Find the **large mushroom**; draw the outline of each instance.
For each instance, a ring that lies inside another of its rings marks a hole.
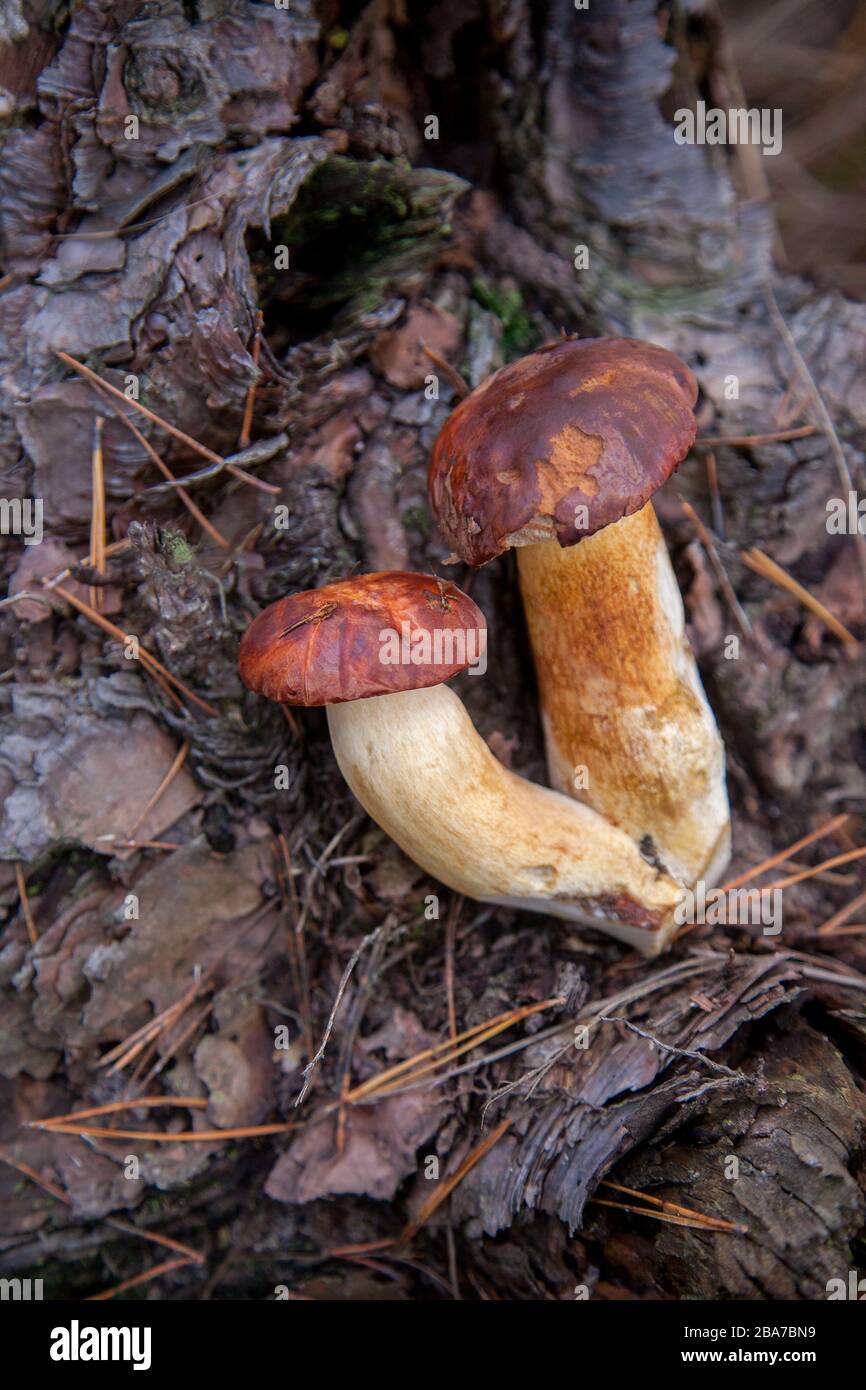
[[[446,540],[463,561],[477,567],[516,546],[519,579],[537,673],[550,776],[553,786],[589,804],[637,840],[646,857],[685,883],[716,882],[730,856],[730,823],[722,742],[685,634],[682,600],[650,498],[687,453],[695,437],[696,382],[690,370],[671,352],[633,339],[559,340],[496,372],[453,410],[436,441],[429,474],[431,504]]]
[[[487,629],[480,609],[454,585],[430,576],[399,572],[361,575],[286,597],[258,614],[241,641],[238,664],[245,685],[279,703],[326,707],[333,749],[345,780],[368,813],[417,864],[454,890],[481,901],[529,909],[597,927],[651,955],[662,949],[674,930],[673,912],[681,896],[680,886],[668,875],[648,863],[630,837],[587,806],[517,776],[500,763],[475,729],[462,701],[444,682],[459,671],[481,663]]]

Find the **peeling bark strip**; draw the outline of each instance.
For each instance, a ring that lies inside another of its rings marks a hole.
[[[580,1227],[587,1198],[616,1160],[676,1118],[676,1124],[702,1107],[692,1093],[709,1094],[718,1086],[747,1085],[746,1078],[707,1081],[708,1072],[677,1058],[677,1050],[716,1052],[746,1023],[798,997],[796,967],[770,957],[756,960],[743,957],[733,962],[711,958],[689,983],[675,981],[629,1014],[645,1032],[661,1037],[666,1047],[657,1047],[643,1036],[603,1024],[584,1050],[579,1038],[557,1037],[523,1054],[523,1070],[528,1084],[536,1080],[531,1101],[516,1104],[516,1131],[504,1140],[499,1157],[469,1179],[460,1216],[471,1220],[475,1211],[483,1212],[483,1230],[491,1236],[504,1229],[524,1206],[559,1216],[573,1232]],[[697,986],[710,1007],[697,1012],[690,995]]]
[[[732,150],[677,143],[675,111],[696,108],[728,61],[714,5],[646,0],[466,0],[274,5],[237,0],[11,0],[0,17],[0,498],[42,498],[49,566],[86,585],[94,414],[102,415],[107,534],[127,548],[106,558],[122,624],[221,712],[192,724],[64,605],[0,610],[0,856],[22,862],[38,943],[31,944],[6,875],[0,1006],[0,1142],[19,1167],[1,1170],[5,1269],[35,1268],[74,1298],[141,1274],[135,1236],[97,1269],[95,1221],[158,1195],[160,1218],[202,1247],[208,1270],[162,1270],[155,1294],[259,1297],[278,1249],[279,1275],[324,1297],[379,1297],[384,1275],[318,1252],[384,1245],[478,1147],[483,1124],[512,1123],[417,1236],[412,1262],[388,1265],[388,1290],[408,1299],[452,1289],[462,1297],[564,1298],[579,1273],[594,1297],[816,1299],[855,1265],[864,1224],[863,953],[856,937],[825,939],[816,965],[814,928],[857,899],[860,885],[826,873],[785,888],[782,942],[771,952],[742,929],[689,935],[671,960],[636,967],[614,949],[502,909],[464,906],[452,953],[456,1027],[568,993],[559,1024],[520,1025],[456,1060],[447,1078],[340,1111],[340,1099],[384,1067],[434,1052],[448,1032],[439,886],[374,831],[346,793],[316,717],[287,729],[280,712],[243,693],[235,673],[236,640],[254,615],[283,596],[370,569],[441,573],[447,555],[425,508],[425,466],[456,394],[559,334],[631,334],[676,351],[698,377],[700,436],[714,442],[718,560],[748,621],[737,660],[725,650],[730,619],[674,502],[657,505],[679,566],[706,684],[730,752],[739,878],[840,811],[858,844],[866,795],[863,658],[842,659],[795,600],[741,567],[737,554],[757,546],[863,640],[866,622],[852,535],[832,535],[825,522],[841,484],[827,442],[825,406],[857,490],[866,464],[866,307],[771,270],[771,210],[732,194]],[[314,1120],[286,1144],[163,1143],[143,1150],[135,1177],[93,1146],[17,1124],[59,1087],[74,1111],[95,1105],[94,1061],[121,1052],[158,1089],[171,1069],[205,1095],[209,1126],[261,1125],[286,1119],[303,1072],[305,1035],[321,1035],[355,940],[384,926],[382,951],[346,992],[320,1072]],[[472,594],[494,631],[487,678],[462,687],[474,721],[503,762],[541,781],[541,742],[514,574],[499,561],[474,576]],[[195,502],[230,543],[216,557],[158,482],[151,453],[111,405],[61,364],[60,349],[221,457],[236,454],[255,382],[252,440],[291,526],[275,526],[274,502],[201,469],[178,437],[164,454],[178,483],[196,469]],[[748,1228],[748,1235],[664,1227],[587,1203],[612,1170],[625,1184]],[[185,739],[190,756],[136,831],[167,850],[105,852],[152,800]],[[134,1041],[185,998],[201,968],[209,996],[143,1056]],[[710,514],[703,470],[686,460],[675,484],[699,518]],[[817,383],[822,409],[803,396],[791,341]],[[771,279],[786,331],[770,311],[763,287]],[[20,1174],[51,1175],[48,1195]],[[19,590],[44,571],[18,568]]]

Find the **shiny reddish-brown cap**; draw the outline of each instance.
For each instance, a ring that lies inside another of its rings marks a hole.
[[[566,547],[641,508],[687,454],[697,432],[693,412],[698,386],[689,368],[669,351],[634,339],[602,338],[556,341],[499,370],[458,405],[446,421],[435,444],[429,475],[430,501],[442,533],[462,560],[477,567],[513,546],[553,537]]]
[[[436,685],[478,661],[486,641],[486,621],[478,607],[453,584],[433,576],[407,572],[380,572],[360,575],[291,595],[269,606],[256,617],[241,640],[238,659],[240,677],[249,688],[279,703],[318,706]]]

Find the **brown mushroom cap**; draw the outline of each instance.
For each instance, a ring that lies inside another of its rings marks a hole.
[[[460,558],[474,567],[486,563],[509,547],[552,537],[565,547],[640,509],[686,455],[697,433],[693,412],[698,386],[688,367],[667,350],[628,338],[558,340],[499,370],[465,399],[446,420],[434,447],[428,480],[431,504],[443,534]],[[576,507],[586,506],[586,525],[577,525]]]
[[[358,575],[317,589],[298,592],[270,605],[255,618],[240,643],[238,671],[247,687],[279,703],[312,706],[341,703],[379,695],[438,685],[477,660],[485,642],[486,620],[477,606],[453,584],[433,576],[407,572],[383,572]],[[387,661],[382,654],[394,650],[394,634],[410,660]]]

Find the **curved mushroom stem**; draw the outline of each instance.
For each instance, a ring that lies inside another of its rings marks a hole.
[[[445,685],[328,706],[328,717],[334,752],[347,783],[369,814],[416,863],[454,890],[478,900],[533,910],[592,925],[652,956],[662,949],[675,929],[672,915],[681,895],[680,885],[648,863],[628,836],[586,806],[515,775],[498,762],[476,730],[460,699]]]
[[[652,861],[685,883],[717,882],[730,856],[730,814],[726,790],[723,745],[685,634],[683,604],[653,505],[648,505],[567,549],[550,540],[517,548],[519,577],[538,679],[551,782],[560,790],[583,801],[628,833]]]

